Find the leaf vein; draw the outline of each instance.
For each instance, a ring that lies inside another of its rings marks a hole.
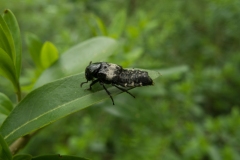
[[[18,130],[23,127],[32,122],[49,113],[53,111],[63,107],[73,102],[88,96],[93,94],[88,94],[86,95],[76,99],[64,104],[57,107],[44,113],[44,114],[39,115],[39,116],[29,121],[28,121],[17,128],[4,137],[4,139],[6,139],[13,134]],[[96,91],[98,92],[93,92],[96,93],[101,91]]]

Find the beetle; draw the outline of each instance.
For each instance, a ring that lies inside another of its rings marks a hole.
[[[94,63],[90,62],[90,64],[86,67],[85,72],[85,77],[87,81],[80,84],[81,88],[83,84],[88,83],[88,81],[91,81],[90,87],[86,90],[92,90],[92,86],[98,82],[102,85],[104,89],[110,97],[112,101],[112,102],[114,106],[114,101],[110,93],[105,86],[105,84],[111,84],[120,90],[127,93],[133,97],[134,98],[136,97],[130,93],[126,88],[130,87],[132,88],[144,86],[153,85],[153,81],[148,74],[148,73],[149,72],[136,69],[125,69],[121,66],[116,64],[105,62],[96,62]]]

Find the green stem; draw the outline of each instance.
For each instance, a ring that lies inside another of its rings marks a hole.
[[[17,93],[16,91],[17,97],[17,102],[20,102],[21,100],[21,88],[19,82],[17,85]]]

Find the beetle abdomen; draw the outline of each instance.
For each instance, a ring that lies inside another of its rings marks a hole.
[[[153,85],[153,82],[151,78],[149,77],[148,72],[139,70],[123,70],[119,76],[118,83],[115,83],[124,87],[135,87],[142,86]]]

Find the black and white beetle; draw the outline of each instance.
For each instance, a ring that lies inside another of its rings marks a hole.
[[[114,106],[114,102],[112,97],[110,93],[106,88],[104,84],[111,84],[117,88],[124,92],[126,92],[135,98],[135,96],[133,95],[125,89],[120,87],[120,86],[125,87],[131,87],[133,88],[142,86],[153,85],[153,80],[149,77],[148,72],[139,70],[131,69],[124,69],[119,65],[111,63],[103,62],[98,62],[94,63],[90,62],[90,64],[86,67],[85,72],[85,76],[87,80],[86,82],[82,82],[80,86],[81,86],[81,88],[84,83],[88,83],[88,81],[92,81],[88,90],[91,90],[93,85],[98,82],[102,85],[105,90],[110,97]]]

